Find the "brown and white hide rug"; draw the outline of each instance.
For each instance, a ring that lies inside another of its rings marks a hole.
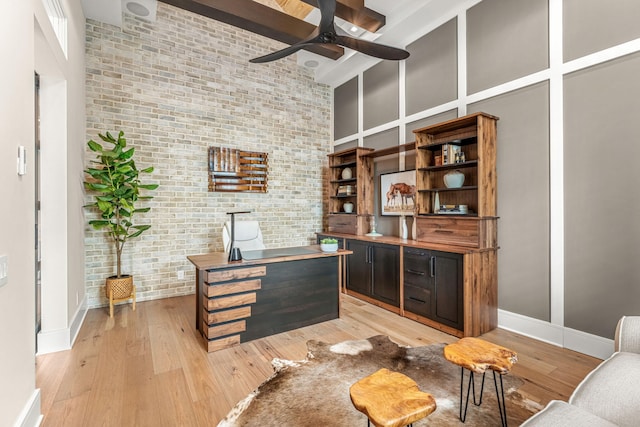
[[[354,408],[350,400],[349,389],[352,384],[384,367],[404,374],[416,381],[421,390],[432,394],[436,400],[437,409],[425,419],[416,422],[413,426],[500,426],[500,420],[492,374],[487,372],[482,406],[475,406],[470,402],[465,424],[458,419],[459,404],[460,368],[445,360],[443,354],[444,343],[413,348],[401,347],[385,336],[380,335],[364,340],[348,341],[333,345],[313,340],[307,342],[308,354],[306,361],[294,362],[273,359],[275,374],[232,409],[225,419],[219,423],[218,427],[260,426],[319,427],[366,426],[366,417]],[[542,408],[536,402],[525,400],[517,391],[525,382],[511,373],[503,376],[509,426],[516,426]],[[476,392],[480,390],[480,379],[476,383]]]

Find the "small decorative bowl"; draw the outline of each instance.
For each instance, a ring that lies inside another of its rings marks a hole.
[[[322,251],[325,252],[336,252],[338,249],[338,243],[321,243],[320,246]]]

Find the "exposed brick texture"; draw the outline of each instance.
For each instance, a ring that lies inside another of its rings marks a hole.
[[[124,272],[134,274],[139,301],[194,293],[194,267],[185,259],[188,255],[222,250],[221,230],[230,210],[250,209],[254,212],[242,217],[260,221],[267,247],[310,245],[322,225],[323,176],[331,146],[331,88],[314,82],[312,73],[296,65],[295,57],[267,64],[249,64],[249,59],[283,47],[281,43],[158,2],[157,22],[150,23],[125,15],[123,29],[89,20],[86,26],[87,140],[102,132],[123,130],[130,145],[135,146],[138,167],[155,166],[155,173],[144,182],[161,184],[150,204],[152,211],[141,215],[139,223],[151,223],[152,228],[140,237],[126,244],[123,257]],[[267,194],[207,192],[207,148],[212,145],[266,152],[269,156],[269,189]],[[92,230],[87,224],[86,242],[86,282],[89,307],[106,305],[103,288],[104,279],[115,272],[114,251],[102,232]],[[185,271],[185,280],[177,280],[178,269]],[[93,153],[86,151],[87,162],[93,158]],[[87,220],[96,215],[87,210]]]

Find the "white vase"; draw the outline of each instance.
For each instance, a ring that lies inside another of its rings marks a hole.
[[[433,213],[438,213],[440,209],[440,205],[439,196],[438,192],[435,192],[433,206]]]
[[[352,177],[352,172],[350,168],[344,168],[342,171],[341,175],[342,179],[346,179],[345,180],[353,178]]]
[[[352,213],[353,211],[354,206],[353,203],[349,202],[345,202],[347,203],[344,203],[343,208],[344,212],[348,213]]]
[[[402,216],[401,219],[401,238],[403,239],[407,239],[408,237],[408,230],[405,216]]]

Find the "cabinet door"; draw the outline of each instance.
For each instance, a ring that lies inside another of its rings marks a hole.
[[[352,254],[346,257],[347,263],[347,280],[346,285],[347,289],[369,296],[371,293],[371,266],[369,256],[369,245],[361,241],[346,239],[346,249],[353,251]]]
[[[378,300],[399,307],[399,247],[397,246],[378,244],[372,244],[370,247],[370,261],[373,267],[372,288],[372,296]]]
[[[441,323],[455,328],[459,330],[463,330],[463,268],[462,255],[444,252],[432,251],[431,256],[435,257],[434,264],[435,288],[435,297],[432,303],[435,303],[432,319]]]

